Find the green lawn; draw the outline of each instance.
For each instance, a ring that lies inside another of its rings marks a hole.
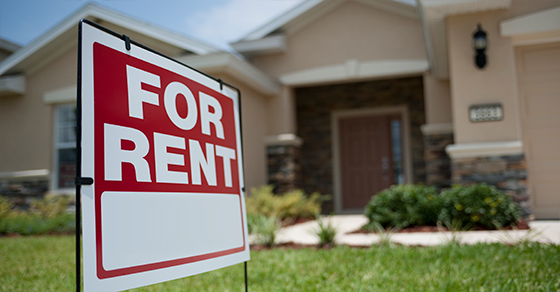
[[[342,246],[329,250],[316,250],[312,249],[257,251],[251,253],[252,260],[248,263],[249,277],[249,291],[560,291],[560,246],[534,244],[514,247],[497,244],[481,244],[472,246],[406,247],[376,247],[361,249]],[[0,238],[0,291],[74,291],[74,237],[68,236],[54,237],[30,237]],[[244,291],[243,264],[187,278],[136,289],[130,291]]]

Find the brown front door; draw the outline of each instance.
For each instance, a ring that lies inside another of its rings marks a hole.
[[[339,133],[340,164],[342,200],[342,210],[362,209],[376,193],[391,186],[395,181],[393,167],[393,160],[391,122],[395,120],[400,120],[399,115],[376,115],[342,118],[338,120]],[[393,137],[395,131],[393,123]]]

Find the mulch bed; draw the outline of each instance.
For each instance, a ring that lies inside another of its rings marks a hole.
[[[258,251],[278,249],[288,250],[289,249],[305,249],[322,250],[320,249],[329,250],[335,247],[332,245],[327,245],[323,246],[307,244],[299,244],[292,241],[278,244],[276,244],[272,247],[263,245],[255,244],[250,245],[250,251]],[[352,248],[367,249],[371,246],[353,245],[348,245],[344,244],[344,246],[348,246]]]
[[[442,227],[441,229],[437,226],[412,226],[403,229],[395,230],[394,233],[405,233],[426,232],[430,232],[449,231],[447,227]],[[518,230],[529,230],[530,228],[526,221],[520,220],[515,228]],[[348,233],[349,234],[364,234],[377,233],[366,229],[359,229]],[[478,225],[468,231],[486,231],[497,230],[495,229],[490,229],[484,226]],[[508,230],[512,230],[515,229],[511,226],[508,226],[503,229]]]

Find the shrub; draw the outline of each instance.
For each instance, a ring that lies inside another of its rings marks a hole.
[[[64,213],[69,205],[70,199],[68,196],[60,195],[46,195],[43,199],[39,200],[35,200],[31,202],[31,211],[41,217],[46,218],[51,218],[56,217]]]
[[[438,218],[442,222],[451,222],[454,220],[461,223],[465,226],[472,225],[481,225],[493,229],[516,224],[520,217],[520,211],[518,207],[509,196],[500,191],[493,186],[489,186],[485,184],[477,184],[470,186],[457,186],[445,191],[441,195],[443,205]]]
[[[403,228],[416,225],[436,225],[442,202],[435,188],[427,186],[407,184],[408,185],[395,185],[382,191],[373,197],[365,208],[365,214],[369,221],[369,225],[376,221],[384,227],[392,227]],[[373,229],[375,226],[366,226],[366,228]]]
[[[10,213],[14,206],[8,198],[3,196],[0,196],[0,220],[5,217]]]
[[[0,234],[36,235],[50,233],[62,233],[66,234],[75,231],[75,214],[63,213],[53,217],[48,218],[44,218],[29,212],[13,211],[6,217],[0,219]]]
[[[13,205],[6,197],[0,197],[0,234],[8,234],[35,235],[49,233],[69,233],[75,231],[75,215],[65,212],[69,201],[69,197],[56,196],[34,201],[31,205],[30,211],[24,211],[13,209]]]
[[[251,196],[246,198],[247,214],[262,215],[269,217],[275,217],[284,220],[296,220],[299,218],[313,218],[314,214],[320,213],[320,203],[321,197],[317,192],[308,196],[301,190],[296,190],[280,195],[275,195],[273,192],[273,186],[269,185],[251,189]]]

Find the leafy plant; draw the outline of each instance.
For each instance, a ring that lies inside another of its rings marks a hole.
[[[41,217],[46,218],[52,218],[63,214],[66,210],[69,204],[70,200],[70,196],[58,195],[46,195],[44,199],[39,200],[35,200],[31,202],[31,211]]]
[[[29,211],[24,211],[15,209],[8,199],[4,197],[0,197],[0,234],[36,235],[50,233],[69,233],[75,231],[75,215],[65,212],[69,202],[69,197],[55,196],[32,202],[31,207]]]
[[[455,218],[450,221],[445,221],[444,223],[450,233],[445,239],[447,245],[461,245],[462,240],[464,232],[472,229],[472,224],[464,226],[463,222]],[[441,232],[447,231],[443,228],[441,220],[437,222],[438,230]]]
[[[516,226],[512,226],[513,231],[503,229],[501,235],[499,238],[501,242],[507,245],[513,246],[517,245],[518,246],[526,246],[532,243],[541,235],[542,235],[542,231],[539,231],[535,229],[530,229],[523,233],[519,236],[515,236],[519,231]]]
[[[370,229],[370,230],[376,232],[379,239],[377,245],[382,246],[388,247],[392,247],[393,246],[392,237],[395,232],[399,229],[395,227],[385,229],[379,222],[370,222],[372,223],[368,225]]]
[[[269,185],[251,189],[251,196],[246,198],[247,213],[249,214],[262,215],[270,217],[276,217],[282,220],[296,220],[299,218],[313,218],[314,214],[320,213],[321,207],[320,209],[321,196],[317,193],[307,195],[301,190],[296,190],[280,195],[275,195],[273,192],[273,186]]]
[[[462,222],[463,226],[479,224],[491,229],[516,224],[520,217],[519,207],[514,203],[510,197],[492,186],[484,184],[478,184],[470,186],[457,186],[445,191],[440,195],[443,202],[443,206],[439,215],[438,219],[443,222],[451,222],[455,220],[458,222]]]
[[[2,196],[0,196],[0,220],[5,217],[10,213],[14,206],[9,199],[9,198]]]
[[[335,239],[337,232],[337,228],[330,223],[332,222],[325,223],[322,218],[319,214],[315,215],[319,228],[315,230],[315,234],[319,237],[319,244],[317,244],[321,247],[333,247],[335,244]]]
[[[1,219],[0,222],[0,234],[36,235],[50,233],[60,233],[65,234],[73,232],[75,229],[75,215],[73,214],[64,213],[48,218],[44,218],[32,213],[19,211],[13,211],[8,216]]]
[[[276,236],[281,227],[281,225],[277,217],[271,216],[270,217],[261,215],[256,217],[252,223],[254,225],[251,229],[253,233],[256,237],[256,243],[259,244],[271,247],[275,244]]]
[[[427,186],[407,184],[408,185],[396,185],[384,190],[372,197],[365,209],[365,215],[369,220],[369,224],[376,222],[384,227],[392,227],[403,228],[416,225],[434,225],[436,224],[442,201],[435,188]],[[368,228],[375,228],[375,226],[365,226]]]

